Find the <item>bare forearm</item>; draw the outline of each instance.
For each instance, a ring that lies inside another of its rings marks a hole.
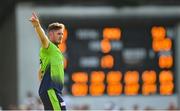
[[[47,39],[48,39],[45,33],[40,24],[39,25],[35,27],[35,32],[36,30],[39,40],[40,38],[41,43],[42,43]]]
[[[35,25],[35,29],[37,33],[39,39],[41,43],[42,47],[47,48],[48,46],[49,41],[48,38],[45,33],[40,24],[39,23],[36,27]]]
[[[38,18],[35,13],[36,12],[33,12],[32,17],[31,16],[30,20],[32,24],[35,29],[35,30],[37,33],[39,39],[41,43],[42,47],[47,48],[49,44],[49,40],[42,27],[41,26],[40,22]]]

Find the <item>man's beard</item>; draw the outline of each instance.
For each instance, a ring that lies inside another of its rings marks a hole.
[[[58,46],[60,43],[60,41],[57,41],[53,42],[54,44]]]

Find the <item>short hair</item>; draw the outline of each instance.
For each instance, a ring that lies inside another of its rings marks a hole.
[[[48,28],[48,32],[52,30],[64,29],[65,28],[64,24],[56,22],[54,23],[49,24]]]

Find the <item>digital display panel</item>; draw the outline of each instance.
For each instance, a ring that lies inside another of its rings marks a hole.
[[[61,19],[66,26],[65,34],[63,43],[59,45],[59,47],[63,53],[65,58],[64,64],[65,68],[65,73],[66,81],[65,85],[69,93],[74,96],[100,96],[107,95],[111,96],[130,95],[153,95],[157,94],[162,95],[171,95],[176,93],[175,82],[176,73],[175,70],[175,43],[174,45],[175,37],[175,27],[176,23],[175,21],[167,22],[169,20],[163,19],[139,19],[135,20],[131,19],[117,19],[111,18],[103,20],[94,18],[92,19],[79,19]],[[44,22],[46,27],[52,21]]]

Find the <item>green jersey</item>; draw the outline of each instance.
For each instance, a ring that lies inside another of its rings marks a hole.
[[[50,67],[50,77],[52,81],[53,82],[61,84],[64,84],[64,70],[63,59],[64,59],[62,54],[57,46],[51,42],[50,41],[49,46],[48,48],[42,48],[41,46],[40,52],[41,68],[42,73],[43,71],[43,75],[42,75],[43,77],[48,67]]]

